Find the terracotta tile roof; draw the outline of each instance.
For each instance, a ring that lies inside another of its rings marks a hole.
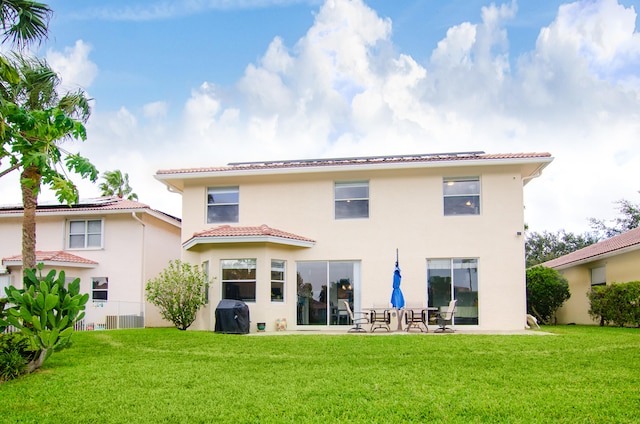
[[[387,164],[399,163],[457,161],[484,160],[530,159],[552,158],[550,153],[519,153],[487,154],[483,152],[459,152],[455,153],[441,153],[408,155],[341,158],[291,160],[252,162],[231,163],[226,166],[214,167],[158,170],[157,175],[219,172],[245,170],[251,170],[320,167],[356,165]]]
[[[86,265],[97,265],[98,262],[88,259],[63,251],[36,251],[36,262],[51,262],[74,263]],[[1,259],[4,262],[22,262],[22,254]]]
[[[589,260],[595,260],[602,256],[611,254],[626,249],[640,249],[640,227],[639,227],[610,238],[595,244],[586,247],[542,264],[541,265],[552,268],[564,267],[571,264]]]
[[[259,226],[238,226],[234,227],[229,225],[224,225],[195,233],[192,238],[213,237],[241,237],[264,236],[268,236],[314,243],[316,242],[311,239],[291,233],[269,227],[269,226],[263,224]]]
[[[98,198],[81,200],[76,204],[70,206],[65,204],[52,204],[42,203],[37,206],[37,214],[58,213],[67,211],[80,212],[105,211],[129,210],[142,210],[150,212],[154,212],[179,221],[180,219],[159,211],[153,209],[148,205],[139,202],[116,197],[102,197]],[[8,206],[0,206],[0,214],[23,214],[23,205],[10,205]]]

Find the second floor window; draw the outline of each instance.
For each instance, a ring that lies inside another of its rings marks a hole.
[[[369,183],[366,181],[362,182],[335,182],[335,219],[365,218],[369,218]]]
[[[97,248],[102,247],[102,220],[74,220],[69,222],[69,231],[68,246],[72,249]]]
[[[207,189],[207,223],[220,223],[239,222],[239,187],[211,187]]]
[[[444,205],[444,215],[480,215],[480,181],[479,177],[463,177],[461,178],[444,178],[443,183]]]

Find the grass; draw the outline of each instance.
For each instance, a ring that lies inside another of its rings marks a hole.
[[[499,335],[338,335],[244,336],[156,329],[84,332],[75,334],[73,347],[53,355],[38,372],[0,385],[0,422],[23,423],[300,423],[355,422],[552,423],[633,423],[640,417],[640,329],[563,326],[544,328],[555,336]]]

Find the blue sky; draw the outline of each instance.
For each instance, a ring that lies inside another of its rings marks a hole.
[[[59,0],[48,2],[55,12],[49,39],[39,49],[70,89],[83,87],[95,100],[86,142],[68,146],[91,158],[101,171],[119,169],[128,173],[141,201],[166,212],[180,216],[180,197],[167,192],[152,176],[159,169],[217,165],[237,161],[483,150],[490,153],[548,151],[556,158],[540,178],[525,186],[526,220],[533,231],[568,229],[579,233],[589,229],[587,217],[614,218],[616,200],[623,198],[639,203],[640,127],[640,36],[637,29],[640,0],[537,1],[333,0],[163,0]],[[5,177],[0,182],[3,203],[19,203],[18,181]],[[98,196],[96,187],[81,181],[81,197]],[[54,197],[45,191],[43,201]]]

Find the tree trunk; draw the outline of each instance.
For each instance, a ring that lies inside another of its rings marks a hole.
[[[39,352],[38,356],[28,363],[27,370],[28,373],[31,373],[40,368],[44,362],[47,356],[48,350],[49,349],[44,349]]]
[[[37,197],[40,187],[41,179],[41,175],[38,168],[33,166],[26,167],[21,175],[21,183],[23,206],[22,246],[22,258],[23,274],[25,269],[32,269],[36,267],[36,224],[35,220],[37,203]]]

